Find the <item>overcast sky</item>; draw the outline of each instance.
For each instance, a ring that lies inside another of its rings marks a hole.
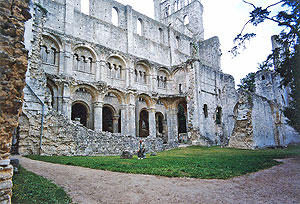
[[[249,11],[251,11],[252,7],[242,2],[242,0],[201,0],[204,7],[204,22],[205,40],[216,35],[220,38],[222,53],[222,68],[223,72],[233,75],[235,79],[236,84],[240,82],[240,79],[244,77],[248,73],[257,71],[258,64],[266,58],[271,51],[271,36],[280,32],[275,23],[268,23],[262,24],[256,27],[250,26],[247,27],[246,32],[254,32],[257,34],[257,38],[252,39],[246,50],[244,50],[242,54],[234,58],[227,52],[233,47],[233,39],[240,31],[249,18]],[[153,18],[154,14],[153,7],[153,0],[116,0],[125,5],[129,4],[136,10]],[[251,2],[262,6],[277,2],[276,0],[248,0]]]

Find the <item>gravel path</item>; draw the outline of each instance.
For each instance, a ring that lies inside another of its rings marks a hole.
[[[179,178],[169,178],[156,176],[119,173],[90,169],[87,168],[54,164],[31,160],[23,157],[17,157],[20,161],[21,165],[28,170],[44,177],[63,187],[75,203],[84,204],[105,203],[132,204],[139,203],[137,204],[183,203],[220,204],[231,203],[238,204],[274,203],[286,204],[291,203],[300,204],[300,158],[292,158],[281,160],[283,164],[255,173],[227,180],[218,180]]]

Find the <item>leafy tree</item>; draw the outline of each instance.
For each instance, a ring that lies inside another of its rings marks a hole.
[[[259,69],[273,69],[281,75],[282,79],[282,86],[289,86],[291,89],[291,96],[294,100],[290,103],[290,107],[286,108],[284,112],[286,117],[289,119],[288,123],[300,133],[300,59],[300,44],[299,40],[300,36],[300,0],[281,0],[264,8],[256,6],[257,5],[245,0],[241,0],[250,6],[254,9],[250,12],[250,18],[244,26],[240,34],[234,39],[235,45],[230,52],[235,56],[240,54],[240,48],[245,48],[245,42],[256,36],[254,33],[248,33],[244,34],[243,31],[248,24],[252,24],[256,26],[266,21],[271,21],[275,23],[280,27],[282,27],[281,33],[277,36],[276,40],[280,46],[272,51],[265,61],[260,65]],[[272,10],[274,11],[275,6],[281,6],[281,9],[272,16]]]
[[[240,84],[238,85],[239,89],[238,87],[239,90],[243,90],[251,92],[255,92],[255,74],[257,73],[252,72],[248,74],[244,78],[240,80]]]

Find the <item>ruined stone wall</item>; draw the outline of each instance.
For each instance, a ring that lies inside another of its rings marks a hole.
[[[41,155],[66,155],[70,156],[81,155],[87,156],[102,155],[120,155],[124,151],[130,151],[134,153],[138,150],[138,143],[140,138],[129,135],[123,135],[118,133],[102,132],[93,131],[85,127],[78,122],[70,121],[63,116],[58,114],[54,111],[50,111],[44,118],[44,133],[42,138]],[[41,119],[41,114],[33,115],[29,112],[22,115],[20,119],[24,127],[19,127],[23,130],[20,133],[19,150],[19,154],[24,155],[39,154]],[[147,152],[155,152],[162,151],[168,148],[171,148],[171,146],[163,144],[163,140],[159,138],[148,137],[143,139],[147,147]]]
[[[239,99],[235,106],[234,111],[234,118],[235,122],[233,131],[229,141],[229,147],[249,149],[262,148],[268,147],[285,146],[294,143],[300,142],[300,138],[298,134],[286,123],[286,119],[283,114],[282,105],[273,100],[269,100],[266,98],[253,93],[243,92],[239,92]]]
[[[13,169],[10,163],[10,151],[12,139],[12,132],[18,125],[18,118],[21,111],[23,98],[23,90],[25,83],[25,75],[27,67],[27,51],[24,45],[24,22],[31,17],[28,11],[28,1],[18,1],[9,0],[0,2],[0,49],[1,47],[0,56],[0,104],[0,181],[0,203],[11,203],[12,189],[12,181]]]
[[[196,61],[193,65],[194,68],[189,73],[190,77],[188,86],[189,86],[188,104],[189,114],[189,127],[193,127],[193,141],[195,144],[218,145],[227,145],[228,140],[231,135],[234,126],[233,111],[235,105],[238,98],[236,93],[234,80],[232,76],[228,75],[216,70],[216,69],[205,65],[202,61]],[[219,125],[217,122],[216,113],[218,108],[222,109],[221,110]]]

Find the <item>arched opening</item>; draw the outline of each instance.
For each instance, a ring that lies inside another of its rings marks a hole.
[[[176,36],[176,48],[179,49],[180,49],[181,44],[181,40],[179,36]]]
[[[208,118],[208,108],[207,104],[204,104],[203,110],[205,118]]]
[[[140,112],[139,123],[139,136],[141,137],[145,137],[149,136],[149,115],[147,110],[143,110]]]
[[[89,0],[81,0],[81,12],[87,15],[89,15]]]
[[[164,43],[164,36],[163,29],[161,28],[159,28],[160,38],[160,43]]]
[[[115,7],[113,7],[112,10],[112,16],[111,20],[113,25],[118,26],[119,26],[119,18],[118,9]]]
[[[185,15],[183,19],[184,25],[185,25],[189,24],[189,20],[188,15]]]
[[[142,36],[143,32],[143,23],[142,19],[139,18],[137,21],[137,34],[141,36]]]
[[[186,117],[186,113],[185,108],[186,104],[184,103],[180,103],[178,106],[177,119],[178,117],[178,131],[179,135],[181,133],[187,133],[187,128],[186,121],[187,123]]]
[[[88,109],[84,104],[80,103],[74,103],[72,107],[71,119],[77,121],[78,121],[83,125],[86,127],[87,127],[88,115]]]
[[[112,134],[113,130],[113,112],[111,108],[106,106],[102,108],[104,109],[103,110],[102,117],[103,117],[102,122],[103,123],[102,126],[103,131],[111,132]]]
[[[156,113],[156,117],[157,127],[157,131],[159,134],[163,134],[163,130],[164,130],[163,126],[163,122],[164,118],[162,114],[163,113]]]
[[[222,108],[221,107],[217,107],[216,114],[216,124],[220,125],[222,122]]]

